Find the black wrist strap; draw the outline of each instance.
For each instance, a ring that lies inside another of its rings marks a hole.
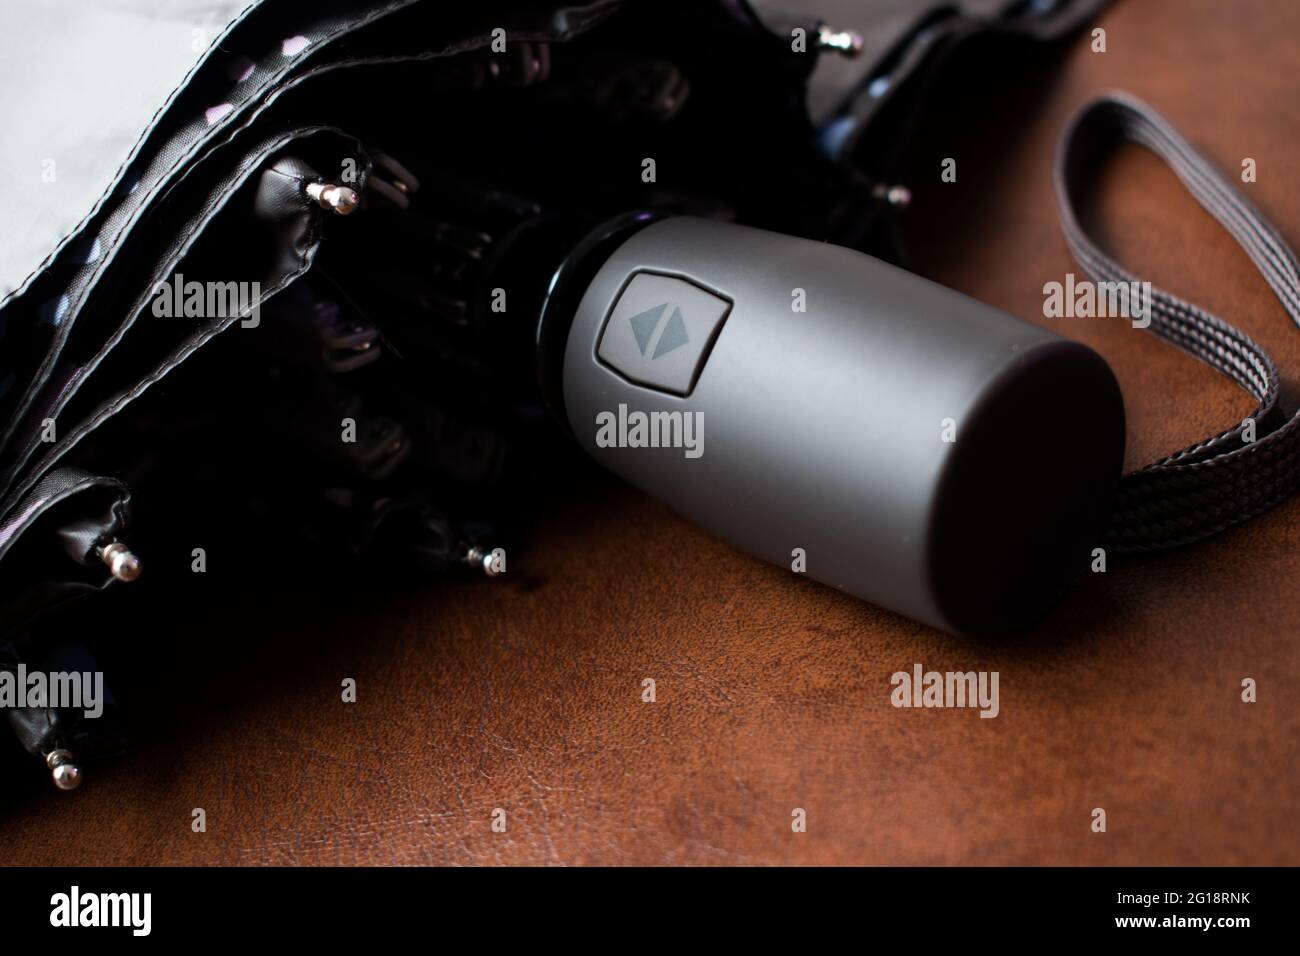
[[[1250,441],[1244,422],[1122,477],[1103,544],[1111,553],[1154,551],[1197,541],[1251,518],[1279,504],[1300,487],[1300,415],[1288,417],[1279,404],[1280,375],[1267,352],[1236,327],[1164,291],[1152,287],[1148,329],[1229,376],[1260,403],[1253,417],[1255,441]],[[1076,216],[1076,195],[1090,171],[1113,149],[1126,142],[1141,145],[1166,161],[1199,203],[1232,234],[1267,280],[1293,322],[1300,326],[1300,271],[1295,254],[1270,223],[1163,118],[1146,104],[1123,93],[1111,93],[1086,105],[1066,127],[1058,147],[1055,181],[1061,225],[1073,256],[1094,282],[1137,282],[1137,278],[1103,253],[1084,232]]]

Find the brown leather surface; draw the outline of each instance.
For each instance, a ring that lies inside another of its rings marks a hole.
[[[503,581],[443,585],[378,606],[293,606],[254,620],[229,607],[210,620],[237,648],[206,659],[223,703],[160,743],[95,772],[80,792],[26,802],[0,816],[0,860],[5,863],[172,864],[1300,864],[1300,603],[1300,500],[1203,545],[1093,575],[1032,635],[977,644],[938,633],[733,552],[633,491],[603,484],[551,516]],[[1109,51],[1094,55],[1081,35],[1056,69],[1011,93],[998,108],[943,131],[908,218],[914,269],[1030,320],[1041,320],[1043,283],[1075,270],[1059,233],[1049,175],[1054,139],[1070,111],[1093,94],[1114,86],[1143,96],[1232,176],[1246,155],[1258,160],[1258,181],[1244,189],[1293,243],[1300,242],[1300,116],[1295,109],[1300,7],[1263,0],[1127,0],[1103,16]],[[1139,273],[1241,325],[1272,350],[1295,394],[1300,336],[1241,253],[1154,158],[1135,150],[1119,156],[1105,175],[1100,223],[1106,246]],[[1248,397],[1200,364],[1123,323],[1073,318],[1065,332],[1101,350],[1116,370],[1128,401],[1130,467],[1187,444],[1250,413]],[[1002,713],[991,721],[962,710],[896,710],[889,703],[889,675],[921,661],[928,670],[999,670]],[[939,159],[958,158],[958,183],[938,183]],[[342,678],[357,678],[358,703],[340,702]],[[1240,702],[1242,678],[1258,681],[1258,703]],[[1090,832],[1092,808],[1106,808],[1108,832]],[[807,833],[791,832],[791,809],[807,809]],[[207,833],[190,831],[193,807],[207,810]],[[641,702],[643,678],[656,679],[657,702]],[[506,810],[507,832],[492,832],[493,808]]]

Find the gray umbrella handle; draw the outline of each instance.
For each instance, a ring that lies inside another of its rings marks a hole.
[[[1000,631],[1025,626],[1050,607],[1089,560],[1120,473],[1125,435],[1123,404],[1114,375],[1094,351],[890,265],[851,250],[725,223],[683,217],[654,222],[618,246],[586,287],[569,330],[563,365],[564,414],[580,443],[599,462],[717,536],[761,558],[934,626],[954,632]]]

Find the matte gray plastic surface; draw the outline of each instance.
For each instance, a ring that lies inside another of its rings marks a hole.
[[[751,553],[792,571],[803,557],[807,576],[944,630],[973,633],[1014,629],[1034,620],[1055,602],[1088,560],[1122,463],[1125,418],[1118,387],[1106,363],[1090,349],[873,258],[838,247],[708,220],[676,218],[650,225],[616,249],[591,282],[573,319],[564,358],[565,415],[578,439],[595,459],[712,533]],[[629,382],[598,357],[601,334],[623,291],[638,273],[674,276],[715,293],[732,303],[688,397]]]
[[[685,396],[689,394],[720,326],[730,308],[730,302],[679,278],[640,272],[633,276],[621,293],[602,332],[597,352],[599,358],[630,381]]]

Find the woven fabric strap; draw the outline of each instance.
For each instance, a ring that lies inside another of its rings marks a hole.
[[[1260,403],[1250,419],[1122,477],[1103,544],[1110,551],[1119,553],[1156,551],[1197,541],[1244,521],[1279,504],[1300,487],[1300,415],[1288,417],[1279,404],[1280,379],[1275,364],[1265,350],[1236,327],[1164,291],[1151,288],[1149,331],[1176,345],[1233,379]],[[1073,256],[1094,282],[1138,282],[1134,276],[1100,250],[1081,227],[1076,213],[1078,192],[1107,153],[1127,142],[1145,147],[1167,163],[1200,204],[1239,242],[1271,287],[1294,323],[1300,328],[1300,271],[1295,254],[1275,228],[1160,115],[1139,99],[1114,92],[1087,104],[1064,130],[1058,149],[1054,178],[1062,227]],[[1253,442],[1246,425],[1253,420]]]

